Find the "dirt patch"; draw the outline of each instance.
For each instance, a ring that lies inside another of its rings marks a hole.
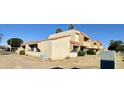
[[[5,55],[7,56],[1,55],[0,56],[0,68],[5,68],[5,69],[9,68],[24,69],[100,69],[100,56],[98,55],[88,55],[81,57],[66,59],[58,60],[54,60],[50,61],[52,60],[41,61],[41,59],[33,57],[22,55],[22,56],[14,54],[10,54],[12,55]],[[121,58],[123,57],[118,55],[116,59],[117,63],[117,69],[119,69],[120,67],[120,69],[124,68],[124,59]]]

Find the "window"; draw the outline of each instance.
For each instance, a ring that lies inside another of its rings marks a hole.
[[[84,41],[89,41],[89,38],[88,37],[84,37]]]
[[[94,45],[97,45],[97,43],[94,43]]]
[[[25,46],[23,46],[21,47],[25,49]]]
[[[33,45],[29,45],[31,49],[31,51],[38,52],[40,52],[40,50],[37,46],[37,44],[31,44]]]

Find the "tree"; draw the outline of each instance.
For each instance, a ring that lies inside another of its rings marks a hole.
[[[75,29],[74,25],[72,23],[68,29],[71,30]]]
[[[11,38],[7,41],[8,45],[10,45],[12,49],[12,51],[14,51],[19,47],[20,47],[23,42],[23,40],[19,38]]]
[[[116,49],[116,51],[124,51],[124,45],[120,45],[122,46],[118,46]]]
[[[56,33],[59,33],[64,31],[60,28],[59,27],[56,31]]]
[[[116,52],[120,51],[124,51],[124,43],[122,41],[118,40],[117,41],[111,40],[109,45],[108,50],[115,50]]]

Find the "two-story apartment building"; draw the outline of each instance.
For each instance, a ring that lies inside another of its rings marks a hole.
[[[93,39],[89,37],[89,36],[84,33],[74,29],[75,30],[70,30],[58,33],[52,34],[49,36],[47,40],[38,41],[32,42],[23,43],[19,49],[19,51],[22,50],[24,50],[26,55],[34,56],[39,57],[43,59],[53,59],[51,60],[62,59],[68,57],[77,57],[77,54],[79,50],[87,51],[88,49],[92,49],[98,53],[99,53],[100,50],[103,49],[102,43],[101,42],[92,40]]]

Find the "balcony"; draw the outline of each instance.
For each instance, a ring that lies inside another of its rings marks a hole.
[[[91,47],[91,43],[89,42],[83,42],[83,46],[90,47]]]
[[[94,47],[92,48],[98,49],[102,49],[102,46],[94,45]]]
[[[100,46],[100,49],[103,49],[103,46]]]
[[[99,47],[95,45],[92,47],[96,49]]]

